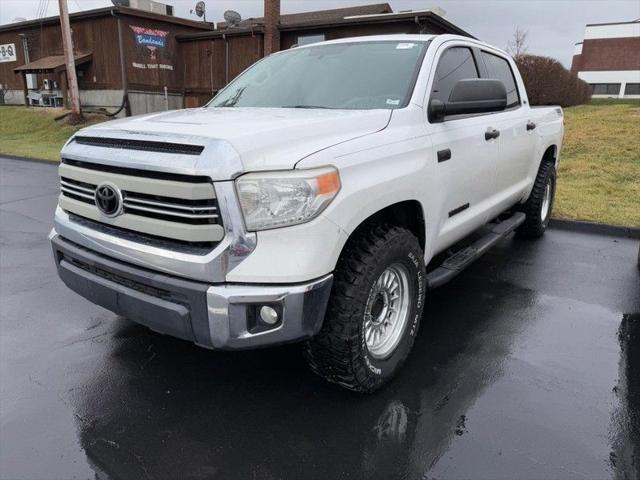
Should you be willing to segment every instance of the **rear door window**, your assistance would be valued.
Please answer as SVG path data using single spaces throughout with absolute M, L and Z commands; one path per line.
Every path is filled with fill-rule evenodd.
M 507 108 L 511 108 L 519 105 L 520 101 L 519 94 L 514 76 L 508 61 L 504 58 L 484 51 L 481 54 L 488 72 L 489 78 L 496 79 L 502 81 L 505 86 L 507 93 Z
M 441 56 L 436 70 L 431 97 L 431 99 L 436 99 L 446 103 L 454 86 L 459 80 L 466 79 L 474 79 L 479 78 L 478 71 L 474 58 L 470 49 L 466 47 L 453 47 L 446 50 Z

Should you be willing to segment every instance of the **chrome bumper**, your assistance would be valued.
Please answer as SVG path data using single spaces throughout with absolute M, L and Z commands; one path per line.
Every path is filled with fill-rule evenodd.
M 53 231 L 49 234 L 59 275 L 67 286 L 92 302 L 159 332 L 187 340 L 207 348 L 222 349 L 243 349 L 282 344 L 309 338 L 320 330 L 331 291 L 332 274 L 300 285 L 254 285 L 210 284 L 181 278 L 143 268 L 111 258 L 70 241 Z M 279 313 L 279 320 L 274 326 L 260 321 L 259 309 L 267 304 Z
M 297 340 L 312 337 L 320 330 L 328 301 L 332 283 L 332 274 L 308 283 L 293 285 L 261 286 L 249 285 L 233 285 L 211 286 L 207 292 L 208 318 L 211 338 L 214 348 L 240 349 L 287 343 Z M 270 329 L 259 319 L 259 311 L 262 306 L 270 306 L 279 313 L 280 321 Z

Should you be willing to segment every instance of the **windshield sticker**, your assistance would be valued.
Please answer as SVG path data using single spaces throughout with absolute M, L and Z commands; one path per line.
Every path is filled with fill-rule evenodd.
M 400 100 L 398 99 L 387 99 L 386 102 L 387 105 L 396 106 L 400 104 Z
M 411 49 L 415 47 L 417 45 L 414 43 L 399 43 L 398 45 L 397 43 L 396 49 L 400 50 L 405 49 Z

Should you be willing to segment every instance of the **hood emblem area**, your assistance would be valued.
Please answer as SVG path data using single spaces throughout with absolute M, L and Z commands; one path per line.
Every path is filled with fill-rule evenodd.
M 95 195 L 95 202 L 98 209 L 106 216 L 112 218 L 121 214 L 123 210 L 123 198 L 120 190 L 116 185 L 106 182 L 101 184 L 96 188 Z

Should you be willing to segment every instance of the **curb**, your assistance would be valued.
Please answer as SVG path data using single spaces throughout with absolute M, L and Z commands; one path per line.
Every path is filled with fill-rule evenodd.
M 640 228 L 619 226 L 582 221 L 559 219 L 555 219 L 551 218 L 549 226 L 555 229 L 575 232 L 580 233 L 586 233 L 629 238 L 640 239 Z
M 59 160 L 52 160 L 35 158 L 15 155 L 5 154 L 0 154 L 0 158 L 4 158 L 13 160 L 28 161 L 40 163 L 44 163 L 48 164 L 55 165 L 59 164 Z

